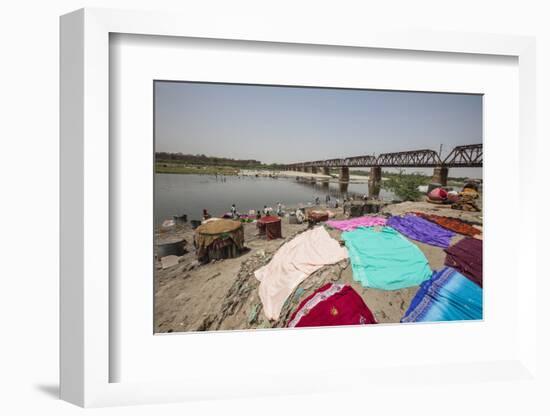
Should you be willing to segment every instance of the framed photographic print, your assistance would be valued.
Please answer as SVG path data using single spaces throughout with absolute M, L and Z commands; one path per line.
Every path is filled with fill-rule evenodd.
M 188 17 L 165 14 L 86 9 L 61 17 L 61 203 L 62 207 L 61 394 L 64 399 L 83 406 L 164 402 L 209 398 L 354 390 L 358 381 L 375 389 L 397 380 L 403 390 L 431 383 L 533 380 L 536 324 L 532 320 L 537 273 L 527 241 L 534 239 L 533 217 L 521 215 L 532 196 L 525 181 L 534 110 L 534 43 L 531 38 L 470 34 L 384 33 L 373 29 L 354 34 L 252 25 L 235 32 L 232 24 L 205 26 Z M 519 227 L 508 227 L 507 213 L 499 208 L 510 188 L 521 196 L 505 200 L 509 212 L 518 212 Z
M 336 326 L 384 323 L 480 320 L 483 316 L 482 275 L 482 162 L 482 94 L 412 92 L 155 80 L 154 85 L 155 203 L 155 332 L 164 333 L 198 331 Z

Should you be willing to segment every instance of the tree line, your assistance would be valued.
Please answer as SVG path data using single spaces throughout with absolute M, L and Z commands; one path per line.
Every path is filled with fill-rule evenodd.
M 245 168 L 274 168 L 281 167 L 284 165 L 276 164 L 264 164 L 260 161 L 253 159 L 238 159 L 221 157 L 209 156 L 202 154 L 195 154 L 197 155 L 179 153 L 161 152 L 155 152 L 155 158 L 157 162 L 166 162 L 179 163 L 191 165 L 223 166 Z

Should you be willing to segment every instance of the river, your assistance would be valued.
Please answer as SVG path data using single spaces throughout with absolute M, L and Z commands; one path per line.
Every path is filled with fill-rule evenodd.
M 236 204 L 237 210 L 242 213 L 247 213 L 251 209 L 260 210 L 265 206 L 276 208 L 277 202 L 294 207 L 311 203 L 318 197 L 324 204 L 327 193 L 333 198 L 338 198 L 342 201 L 344 194 L 353 195 L 363 195 L 368 194 L 368 183 L 359 184 L 351 183 L 344 190 L 338 182 L 323 183 L 317 182 L 298 181 L 294 178 L 277 178 L 246 176 L 224 176 L 180 174 L 155 174 L 155 224 L 159 224 L 175 215 L 187 214 L 189 220 L 201 218 L 204 207 L 214 216 L 219 216 L 226 212 L 230 211 L 231 204 Z M 396 197 L 390 192 L 381 189 L 380 198 L 387 200 L 391 200 Z

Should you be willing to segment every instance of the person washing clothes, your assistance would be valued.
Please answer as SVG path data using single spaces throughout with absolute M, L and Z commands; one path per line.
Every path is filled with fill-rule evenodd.
M 237 217 L 237 212 L 236 205 L 234 204 L 232 204 L 231 209 L 231 215 L 233 219 L 236 219 Z
M 283 214 L 282 205 L 279 201 L 277 204 L 277 215 L 281 217 Z

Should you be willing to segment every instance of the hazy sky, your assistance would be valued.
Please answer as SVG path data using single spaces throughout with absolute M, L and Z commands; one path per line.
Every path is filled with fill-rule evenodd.
M 438 151 L 443 144 L 443 158 L 456 145 L 480 143 L 482 139 L 482 97 L 478 95 L 359 90 L 175 82 L 157 82 L 155 84 L 155 129 L 156 151 L 162 151 L 257 160 L 267 163 L 274 162 L 285 163 L 427 148 Z M 449 173 L 454 176 L 481 176 L 481 169 L 455 169 Z

